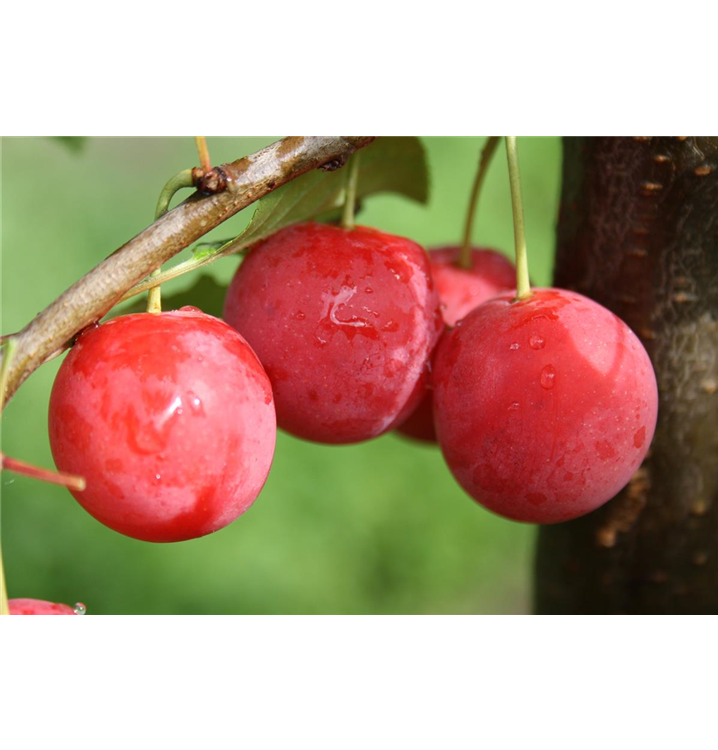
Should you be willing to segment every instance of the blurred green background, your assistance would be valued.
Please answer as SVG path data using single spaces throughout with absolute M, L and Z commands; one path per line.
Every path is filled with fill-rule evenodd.
M 3 472 L 2 477 L 2 542 L 10 597 L 30 597 L 68 603 L 84 601 L 90 614 L 433 613 L 528 613 L 535 528 L 501 519 L 478 506 L 457 485 L 446 468 L 439 449 L 415 444 L 391 434 L 359 446 L 335 447 L 309 444 L 280 433 L 269 482 L 252 508 L 229 527 L 202 539 L 165 546 L 124 538 L 96 522 L 65 490 Z M 53 139 L 5 138 L 2 143 L 2 334 L 18 330 L 83 274 L 151 222 L 158 193 L 169 176 L 198 162 L 192 137 L 182 138 L 90 138 L 78 152 Z M 420 206 L 398 196 L 378 195 L 366 199 L 358 222 L 410 237 L 427 247 L 458 241 L 483 138 L 424 138 L 432 182 L 429 206 Z M 550 284 L 560 180 L 560 143 L 558 138 L 523 138 L 519 140 L 531 276 L 536 285 Z M 45 466 L 53 466 L 47 435 L 47 405 L 59 358 L 39 369 L 10 401 L 3 420 L 2 447 L 7 454 Z M 504 149 L 498 151 L 482 194 L 474 240 L 512 254 L 513 234 Z M 213 163 L 235 160 L 277 138 L 209 138 Z M 238 233 L 251 216 L 251 206 L 207 236 L 220 239 Z M 206 269 L 223 286 L 231 279 L 238 260 L 229 257 Z M 188 288 L 197 278 L 191 273 L 163 287 L 166 295 Z

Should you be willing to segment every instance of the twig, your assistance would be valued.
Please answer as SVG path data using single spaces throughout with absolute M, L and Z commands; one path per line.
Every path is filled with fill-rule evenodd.
M 9 471 L 48 483 L 63 486 L 76 491 L 83 491 L 86 487 L 86 482 L 84 478 L 74 475 L 42 468 L 18 459 L 12 458 L 0 453 L 0 469 Z
M 100 319 L 118 302 L 125 292 L 175 255 L 221 223 L 266 194 L 305 173 L 337 159 L 342 159 L 370 143 L 375 137 L 354 136 L 330 137 L 287 137 L 254 154 L 222 166 L 221 170 L 227 179 L 226 189 L 217 194 L 205 196 L 194 195 L 158 220 L 103 261 L 66 291 L 13 337 L 17 343 L 17 351 L 8 369 L 6 397 L 10 397 L 31 373 L 40 366 L 47 357 L 62 347 L 86 326 Z

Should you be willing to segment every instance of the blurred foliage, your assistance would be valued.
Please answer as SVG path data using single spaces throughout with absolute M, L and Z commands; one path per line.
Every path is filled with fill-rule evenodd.
M 449 474 L 438 449 L 414 444 L 392 434 L 357 446 L 333 447 L 310 444 L 280 433 L 273 468 L 263 493 L 245 515 L 219 533 L 198 540 L 168 545 L 145 544 L 114 533 L 91 518 L 65 490 L 7 474 L 2 474 L 2 538 L 10 596 L 39 598 L 62 602 L 85 601 L 90 614 L 125 613 L 495 613 L 528 611 L 534 528 L 494 517 L 467 497 Z M 169 176 L 197 162 L 192 137 L 159 139 L 88 138 L 79 154 L 60 147 L 51 139 L 2 139 L 2 333 L 18 330 L 81 275 L 150 223 L 159 192 Z M 410 237 L 428 247 L 459 241 L 470 187 L 483 138 L 424 138 L 431 179 L 430 203 L 424 207 L 394 194 L 365 198 L 358 222 Z M 560 171 L 559 140 L 522 138 L 519 142 L 532 280 L 541 286 L 550 283 Z M 47 436 L 47 403 L 59 359 L 42 367 L 28 380 L 8 406 L 3 422 L 3 448 L 8 454 L 46 466 L 53 466 Z M 513 251 L 511 210 L 504 152 L 498 151 L 481 199 L 475 234 L 477 244 Z M 223 291 L 237 266 L 237 258 L 220 259 L 205 272 L 176 279 L 163 287 L 165 299 L 197 303 L 216 314 L 221 308 Z M 229 161 L 269 144 L 274 138 L 209 138 L 213 162 Z M 249 220 L 251 209 L 231 219 L 207 237 L 214 240 L 240 233 Z M 198 299 L 186 292 L 197 283 Z M 129 300 L 122 309 L 131 309 L 138 300 Z
M 59 141 L 73 151 L 81 151 L 87 140 L 88 136 L 84 135 L 51 135 L 47 138 L 53 138 L 57 141 Z

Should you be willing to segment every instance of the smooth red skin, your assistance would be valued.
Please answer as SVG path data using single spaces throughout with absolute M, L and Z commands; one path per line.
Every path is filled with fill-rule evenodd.
M 655 430 L 658 399 L 655 375 L 646 351 L 631 330 L 611 312 L 577 293 L 554 289 L 536 289 L 530 299 L 512 303 L 513 293 L 504 294 L 478 307 L 441 341 L 434 363 L 434 415 L 440 445 L 452 473 L 468 493 L 482 505 L 500 515 L 523 522 L 554 523 L 580 517 L 605 503 L 626 485 L 645 457 Z
M 475 248 L 471 250 L 472 265 L 469 270 L 456 266 L 460 252 L 460 247 L 443 247 L 429 251 L 431 270 L 439 296 L 443 317 L 448 330 L 480 304 L 504 292 L 515 288 L 516 271 L 514 265 L 502 254 L 494 250 Z M 433 418 L 433 405 L 430 390 L 412 414 L 397 430 L 401 433 L 416 440 L 432 443 L 437 442 Z
M 67 605 L 40 600 L 25 598 L 18 598 L 8 600 L 10 615 L 77 615 L 73 608 Z
M 270 382 L 253 351 L 240 335 L 224 322 L 190 307 L 155 315 L 144 313 L 115 318 L 80 337 L 60 367 L 51 395 L 49 421 L 50 446 L 58 469 L 87 479 L 86 490 L 72 493 L 80 504 L 99 521 L 122 534 L 146 541 L 171 542 L 200 537 L 224 527 L 248 509 L 262 489 L 271 466 L 276 436 L 276 423 Z
M 240 267 L 229 288 L 224 309 L 224 318 L 241 332 L 261 359 L 273 385 L 279 426 L 300 438 L 331 444 L 353 443 L 376 437 L 398 425 L 419 404 L 428 378 L 428 361 L 443 326 L 425 251 L 413 241 L 359 226 L 350 231 L 335 226 L 307 223 L 285 228 L 255 248 Z
M 452 327 L 480 304 L 508 290 L 516 289 L 516 270 L 512 262 L 505 256 L 494 250 L 478 248 L 471 249 L 471 269 L 457 267 L 460 251 L 460 247 L 444 247 L 429 251 L 431 270 L 439 296 L 444 321 L 448 327 Z

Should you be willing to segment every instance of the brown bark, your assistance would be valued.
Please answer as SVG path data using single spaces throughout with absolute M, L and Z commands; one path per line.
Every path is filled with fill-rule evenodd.
M 6 397 L 10 397 L 24 380 L 51 355 L 66 344 L 82 329 L 103 317 L 120 299 L 125 292 L 179 252 L 224 221 L 263 196 L 293 179 L 315 168 L 344 163 L 353 152 L 371 142 L 374 137 L 287 137 L 254 154 L 221 166 L 221 172 L 227 180 L 223 192 L 207 196 L 196 194 L 162 217 L 103 261 L 71 287 L 16 335 L 17 349 L 8 370 Z
M 576 290 L 600 302 L 625 320 L 641 338 L 654 363 L 659 386 L 660 402 L 656 435 L 646 461 L 623 492 L 598 511 L 571 523 L 541 528 L 537 550 L 535 600 L 538 613 L 718 613 L 718 137 L 639 137 L 635 138 L 569 138 L 564 140 L 563 191 L 558 229 L 555 285 Z

